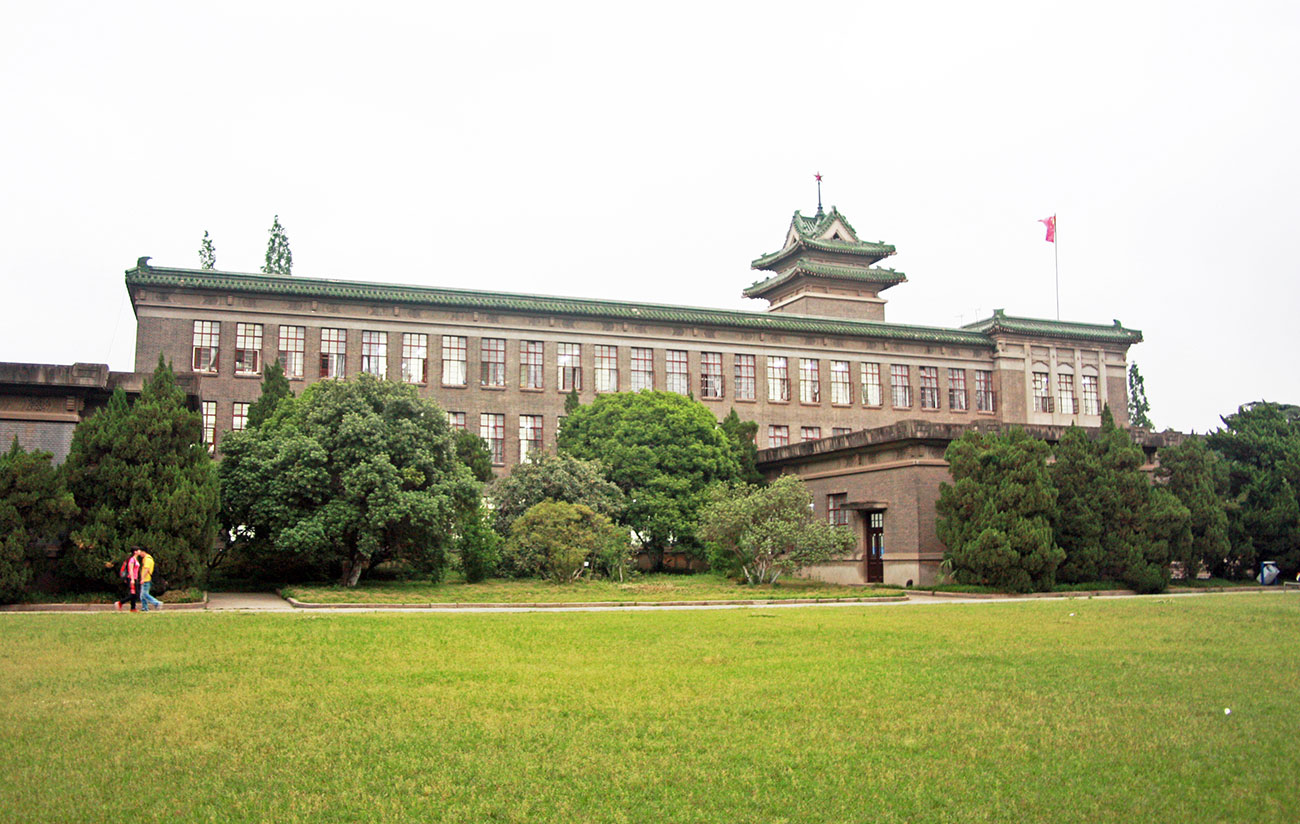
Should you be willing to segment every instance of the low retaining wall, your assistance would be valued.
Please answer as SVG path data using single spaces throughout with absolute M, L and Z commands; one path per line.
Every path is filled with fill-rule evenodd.
M 620 607 L 765 606 L 788 604 L 815 604 L 896 602 L 909 600 L 906 595 L 893 596 L 808 599 L 725 600 L 693 601 L 631 601 L 573 602 L 459 603 L 319 603 L 303 602 L 291 597 L 284 597 L 293 607 L 301 609 L 420 609 L 443 610 L 492 609 L 546 609 Z
M 47 604 L 17 604 L 0 606 L 0 611 L 9 612 L 93 612 L 116 611 L 114 603 L 49 603 Z M 160 611 L 189 611 L 206 609 L 208 598 L 208 594 L 205 590 L 202 601 L 197 602 L 172 604 L 166 602 Z

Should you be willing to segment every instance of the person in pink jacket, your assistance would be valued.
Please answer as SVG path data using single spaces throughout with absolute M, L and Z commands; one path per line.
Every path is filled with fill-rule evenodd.
M 116 609 L 120 611 L 124 602 L 129 601 L 131 611 L 137 611 L 137 603 L 139 595 L 139 584 L 141 563 L 134 550 L 120 566 L 120 574 L 127 588 L 127 596 L 115 603 Z

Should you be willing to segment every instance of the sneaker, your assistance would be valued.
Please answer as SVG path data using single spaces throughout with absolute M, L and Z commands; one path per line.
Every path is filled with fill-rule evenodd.
M 164 608 L 162 603 L 157 603 L 153 609 L 160 611 Z
M 130 609 L 130 612 L 135 612 L 139 611 L 138 608 L 134 608 Z
M 121 611 L 122 607 L 122 605 L 121 601 L 116 601 L 115 604 L 115 608 L 117 611 Z

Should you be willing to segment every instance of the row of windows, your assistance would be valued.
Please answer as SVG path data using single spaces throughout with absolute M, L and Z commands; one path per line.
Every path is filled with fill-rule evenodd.
M 1054 399 L 1051 390 L 1049 372 L 1034 371 L 1032 375 L 1034 412 L 1051 412 L 1058 411 L 1065 414 L 1077 414 L 1081 409 L 1075 394 L 1075 383 L 1073 374 L 1057 373 L 1057 393 Z M 1100 415 L 1099 378 L 1094 375 L 1083 375 L 1079 377 L 1082 397 L 1082 413 L 1086 415 Z
M 768 447 L 786 446 L 790 444 L 790 427 L 786 425 L 768 425 Z M 822 428 L 818 426 L 801 426 L 800 431 L 801 442 L 807 442 L 822 439 Z M 852 430 L 847 427 L 833 427 L 830 431 L 831 437 L 847 434 Z
M 468 383 L 468 337 L 443 334 L 441 338 L 441 384 L 461 387 Z M 419 384 L 428 382 L 429 342 L 427 333 L 402 333 L 401 381 Z M 479 342 L 480 386 L 506 387 L 507 340 L 483 337 Z M 257 374 L 261 368 L 262 324 L 236 323 L 236 374 Z M 216 373 L 219 362 L 219 321 L 194 321 L 194 371 Z M 347 329 L 322 328 L 319 377 L 345 378 Z M 304 378 L 306 328 L 299 326 L 279 327 L 279 353 L 289 378 Z M 525 389 L 544 389 L 544 341 L 518 341 L 519 385 Z M 565 392 L 584 389 L 581 344 L 557 343 L 557 387 Z M 700 352 L 699 394 L 704 399 L 725 399 L 727 378 L 721 352 Z M 595 391 L 609 394 L 621 390 L 617 345 L 593 346 Z M 387 378 L 388 333 L 364 330 L 361 334 L 361 371 Z M 780 403 L 791 400 L 791 359 L 784 356 L 766 356 L 767 400 Z M 684 395 L 693 391 L 687 350 L 665 350 L 663 388 Z M 757 355 L 738 354 L 733 357 L 732 397 L 737 400 L 756 400 Z M 822 403 L 821 360 L 814 358 L 797 358 L 797 378 L 800 403 Z M 853 364 L 846 360 L 830 360 L 829 396 L 833 406 L 854 404 Z M 858 399 L 866 406 L 883 406 L 884 390 L 880 363 L 858 362 Z M 630 347 L 630 391 L 656 388 L 653 348 Z M 891 364 L 889 368 L 890 397 L 894 408 L 910 408 L 914 403 L 909 365 Z M 918 371 L 921 409 L 940 409 L 939 367 L 921 366 Z M 948 407 L 959 412 L 970 408 L 965 368 L 948 368 Z M 974 370 L 975 408 L 983 413 L 996 411 L 991 370 Z

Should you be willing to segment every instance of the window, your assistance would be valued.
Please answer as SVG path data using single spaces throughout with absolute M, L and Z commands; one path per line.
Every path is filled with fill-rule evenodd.
M 449 426 L 454 430 L 458 430 L 462 431 L 466 429 L 466 412 L 446 412 Z
M 1053 401 L 1050 391 L 1048 372 L 1032 372 L 1034 408 L 1034 412 L 1053 412 Z
M 580 345 L 571 343 L 559 343 L 557 362 L 558 368 L 559 390 L 565 392 L 582 390 L 582 377 Z
M 880 367 L 879 363 L 861 363 L 861 382 L 862 404 L 870 406 L 881 406 L 883 402 Z
M 345 374 L 346 330 L 340 329 L 322 328 L 321 333 L 321 340 L 320 377 L 325 378 L 343 379 Z
M 787 358 L 778 356 L 769 356 L 767 360 L 768 401 L 788 402 L 790 395 L 790 390 Z
M 255 375 L 261 372 L 261 352 L 263 332 L 262 323 L 236 323 L 235 370 L 236 374 Z
M 803 403 L 816 404 L 820 402 L 819 360 L 802 358 L 799 365 L 800 387 L 800 401 Z
M 1078 411 L 1074 391 L 1074 380 L 1072 374 L 1058 374 L 1058 395 L 1059 409 L 1062 413 L 1069 414 L 1074 414 Z
M 215 451 L 216 401 L 201 401 L 201 416 L 202 428 L 201 435 L 202 443 L 206 445 L 207 449 L 210 454 Z
M 192 370 L 196 372 L 216 373 L 218 369 L 219 341 L 220 323 L 211 321 L 194 321 L 193 328 L 193 347 Z
M 387 355 L 387 336 L 385 332 L 369 331 L 362 331 L 362 352 L 361 371 L 382 379 L 386 377 Z
M 248 420 L 249 403 L 234 402 L 233 406 L 232 421 L 232 431 L 242 431 L 246 429 Z
M 428 344 L 428 335 L 421 333 L 403 333 L 402 342 L 402 380 L 407 383 L 422 384 L 427 382 Z
M 801 429 L 801 440 L 805 442 L 817 440 L 821 439 L 821 431 L 820 427 L 814 426 L 803 426 Z
M 543 433 L 543 415 L 521 415 L 519 419 L 520 462 L 526 461 L 532 452 L 538 452 L 542 449 Z
M 481 386 L 488 387 L 505 387 L 506 379 L 506 343 L 505 339 L 483 338 L 481 342 Z
M 847 526 L 849 523 L 849 512 L 845 507 L 847 500 L 847 493 L 827 494 L 827 504 L 828 522 L 834 526 Z
M 287 377 L 297 379 L 304 378 L 305 360 L 305 326 L 279 326 L 279 349 L 282 362 Z
M 909 367 L 905 365 L 891 364 L 890 374 L 891 380 L 892 403 L 895 408 L 910 408 L 912 404 L 912 395 L 910 383 Z
M 520 341 L 520 387 L 527 389 L 542 389 L 544 385 L 544 367 L 543 363 L 544 345 L 543 341 Z
M 702 352 L 701 357 L 701 398 L 720 399 L 724 397 L 724 384 L 722 354 L 714 352 Z
M 922 409 L 939 409 L 938 368 L 929 366 L 920 366 L 919 370 L 920 392 L 920 405 Z
M 653 350 L 649 348 L 632 347 L 631 352 L 631 383 L 630 390 L 639 391 L 643 389 L 654 390 Z
M 849 434 L 848 433 L 852 430 L 847 427 L 832 427 L 832 437 Z
M 949 392 L 949 409 L 956 411 L 966 411 L 968 407 L 968 398 L 966 384 L 966 373 L 964 369 L 949 368 L 948 372 Z
M 595 345 L 595 390 L 599 393 L 614 393 L 619 391 L 618 360 L 618 350 L 616 346 L 604 345 Z
M 982 412 L 995 412 L 995 400 L 992 381 L 992 372 L 987 370 L 975 370 L 974 374 L 975 378 L 976 410 Z
M 1082 375 L 1083 413 L 1087 415 L 1099 415 L 1099 392 L 1098 377 L 1091 375 Z
M 851 380 L 850 365 L 848 361 L 831 361 L 831 404 L 847 405 L 851 403 Z
M 667 391 L 685 395 L 689 393 L 690 389 L 688 366 L 688 353 L 683 350 L 666 350 L 666 387 Z
M 756 378 L 755 355 L 736 355 L 734 366 L 735 377 L 734 384 L 734 397 L 738 400 L 754 400 L 756 396 L 755 382 Z
M 782 425 L 769 425 L 768 430 L 768 443 L 769 447 L 774 447 L 787 446 L 789 443 L 789 433 L 788 426 Z
M 462 336 L 454 336 L 444 335 L 441 342 L 442 348 L 442 374 L 441 381 L 443 385 L 464 386 L 467 382 L 467 338 Z
M 504 465 L 505 461 L 504 454 L 505 432 L 505 415 L 496 413 L 480 413 L 480 436 L 486 444 L 491 456 L 491 460 L 494 465 Z

